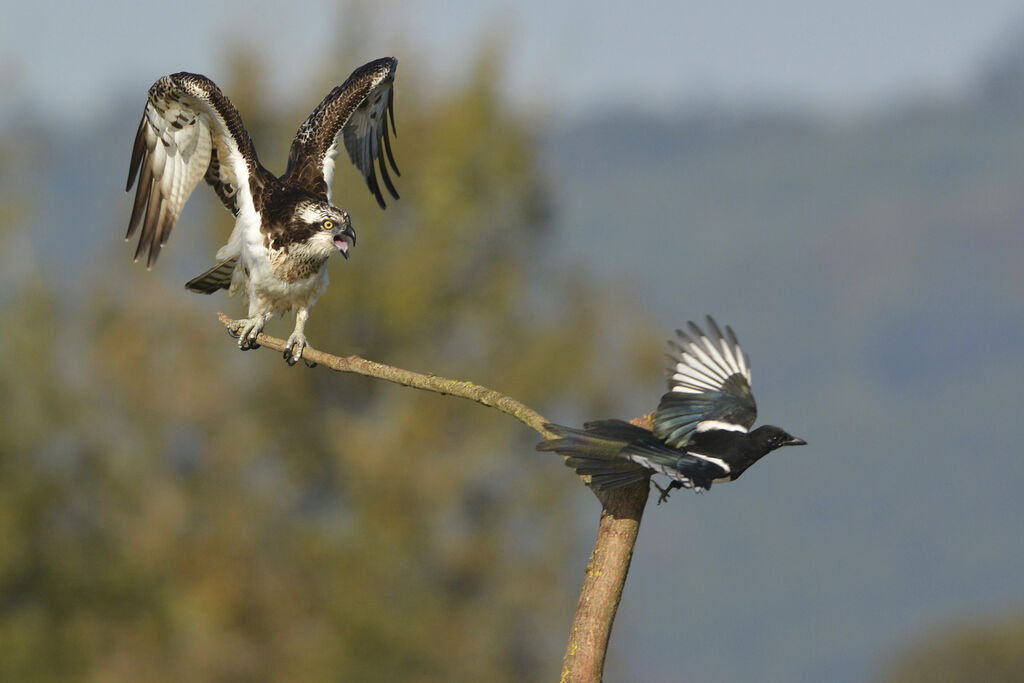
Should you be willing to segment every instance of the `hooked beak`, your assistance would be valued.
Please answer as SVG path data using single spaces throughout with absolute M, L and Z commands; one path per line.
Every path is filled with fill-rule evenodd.
M 334 234 L 333 241 L 335 246 L 347 260 L 350 255 L 350 248 L 356 244 L 356 233 L 349 223 L 343 230 Z

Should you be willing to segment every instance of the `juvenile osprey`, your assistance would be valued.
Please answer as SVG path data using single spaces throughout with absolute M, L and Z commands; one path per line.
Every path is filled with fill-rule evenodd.
M 141 229 L 135 260 L 148 250 L 147 269 L 153 266 L 191 192 L 203 178 L 235 217 L 234 228 L 227 243 L 216 252 L 217 264 L 185 285 L 189 290 L 209 294 L 226 287 L 232 295 L 240 289 L 248 296 L 249 318 L 234 321 L 229 329 L 243 350 L 257 347 L 256 338 L 271 315 L 295 311 L 296 323 L 283 355 L 289 364 L 297 363 L 307 342 L 303 331 L 310 309 L 329 283 L 325 264 L 330 255 L 339 251 L 346 259 L 357 238 L 348 214 L 331 202 L 331 186 L 340 140 L 354 165 L 360 170 L 382 209 L 386 207 L 377 178 L 377 166 L 385 187 L 396 200 L 399 196 L 389 176 L 384 155 L 397 175 L 386 119 L 394 132 L 393 83 L 398 61 L 388 56 L 358 67 L 344 83 L 332 90 L 301 125 L 291 145 L 286 172 L 278 178 L 262 166 L 237 109 L 212 81 L 201 75 L 182 72 L 163 77 L 151 87 L 132 153 L 126 191 L 139 179 L 126 240 Z
M 581 474 L 591 475 L 591 486 L 600 491 L 639 481 L 657 472 L 672 479 L 667 489 L 656 485 L 661 492 L 660 503 L 673 488 L 687 488 L 699 492 L 709 489 L 714 482 L 733 481 L 763 456 L 779 447 L 807 444 L 776 426 L 766 425 L 749 432 L 756 419 L 756 404 L 750 388 L 750 365 L 732 329 L 727 326 L 725 336 L 710 315 L 707 319 L 710 336 L 692 321 L 688 325 L 690 334 L 677 329 L 679 343 L 671 342 L 673 367 L 668 392 L 663 395 L 653 418 L 653 431 L 619 420 L 610 419 L 585 423 L 582 430 L 551 424 L 545 426 L 557 436 L 537 445 L 539 451 L 556 451 L 567 456 L 566 464 Z

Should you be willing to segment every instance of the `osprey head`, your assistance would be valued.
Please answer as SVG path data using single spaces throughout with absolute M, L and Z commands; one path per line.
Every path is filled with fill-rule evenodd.
M 356 242 L 356 234 L 352 226 L 348 213 L 324 201 L 305 200 L 297 204 L 293 219 L 293 228 L 306 233 L 308 247 L 322 254 L 325 258 L 334 252 L 339 252 L 348 260 L 350 249 Z

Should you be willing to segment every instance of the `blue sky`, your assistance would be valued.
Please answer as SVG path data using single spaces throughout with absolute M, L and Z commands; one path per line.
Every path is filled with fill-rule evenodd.
M 696 99 L 764 99 L 810 105 L 839 112 L 864 112 L 898 97 L 955 93 L 1024 17 L 1024 5 L 1017 0 L 977 0 L 973 3 L 917 0 L 866 0 L 857 3 L 815 0 L 739 1 L 728 3 L 641 0 L 628 3 L 536 0 L 450 0 L 445 3 L 379 0 L 372 36 L 356 49 L 360 57 L 395 51 L 399 36 L 423 55 L 435 79 L 457 76 L 464 58 L 487 40 L 503 40 L 510 60 L 506 89 L 515 103 L 550 112 L 573 112 L 607 103 L 664 110 Z M 4 1 L 0 35 L 0 109 L 26 104 L 46 112 L 71 99 L 80 117 L 98 116 L 110 95 L 144 89 L 160 75 L 179 70 L 201 71 L 217 80 L 229 40 L 252 34 L 276 64 L 271 81 L 284 95 L 300 92 L 305 82 L 290 76 L 333 41 L 354 41 L 345 28 L 347 17 L 371 3 L 310 0 L 289 3 L 189 0 L 161 3 L 125 2 L 70 3 L 47 0 L 32 3 Z M 347 75 L 352 65 L 345 64 L 338 71 Z

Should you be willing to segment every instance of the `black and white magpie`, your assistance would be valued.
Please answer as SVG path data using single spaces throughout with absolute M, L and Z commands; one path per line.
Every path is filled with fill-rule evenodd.
M 659 503 L 675 488 L 687 488 L 699 493 L 710 489 L 712 483 L 733 481 L 766 454 L 780 447 L 807 443 L 776 426 L 766 425 L 750 431 L 756 417 L 756 405 L 750 386 L 750 365 L 732 329 L 726 326 L 724 335 L 713 319 L 707 316 L 708 335 L 692 321 L 688 323 L 689 333 L 677 329 L 678 342 L 670 340 L 672 366 L 668 392 L 663 395 L 653 417 L 653 431 L 616 419 L 589 422 L 579 429 L 549 423 L 545 427 L 556 436 L 536 445 L 539 451 L 555 451 L 567 457 L 566 464 L 581 475 L 590 475 L 592 488 L 601 491 L 639 481 L 657 472 L 673 480 L 664 488 L 655 484 L 661 493 Z

